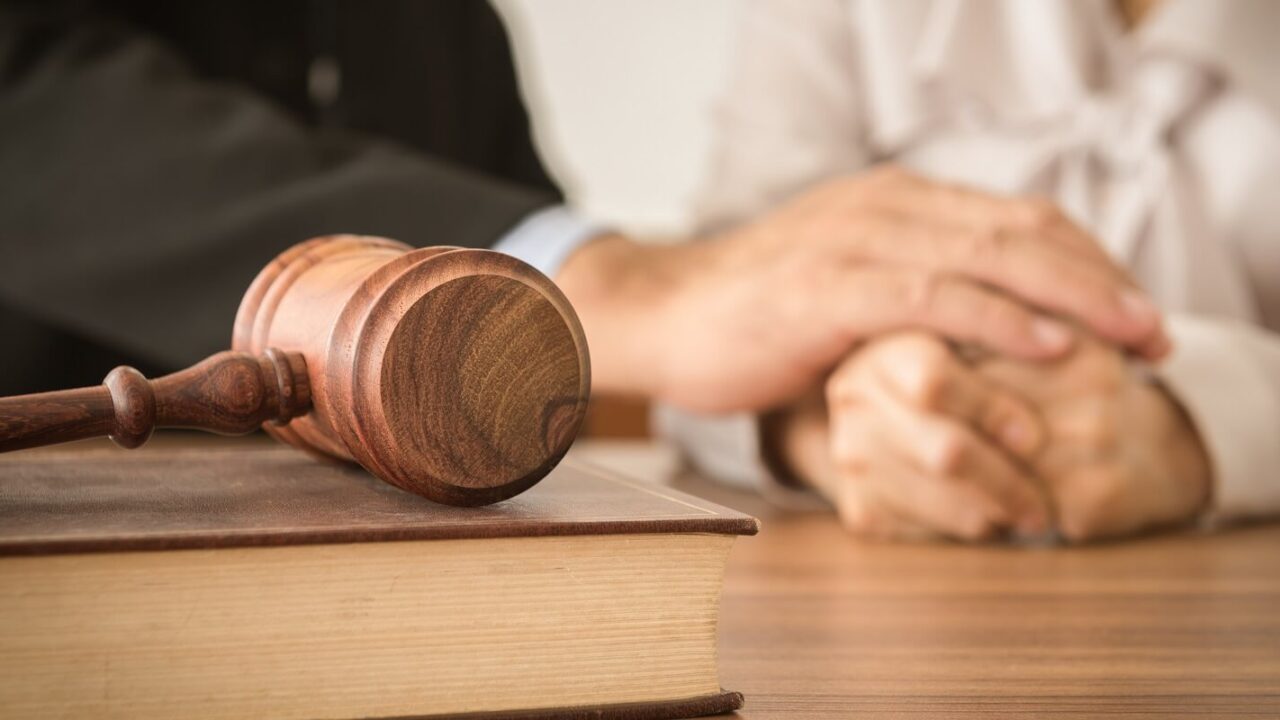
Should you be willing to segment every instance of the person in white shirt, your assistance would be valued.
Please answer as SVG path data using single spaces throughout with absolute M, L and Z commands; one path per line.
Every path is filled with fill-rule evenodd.
M 491 248 L 521 258 L 560 282 L 583 320 L 591 350 L 594 391 L 642 394 L 691 410 L 758 413 L 791 401 L 827 374 L 858 343 L 890 330 L 920 327 L 1026 359 L 1061 357 L 1079 337 L 1063 318 L 1154 359 L 1168 350 L 1158 308 L 1102 255 L 1082 255 L 1068 247 L 1092 242 L 1066 221 L 1025 212 L 1024 203 L 968 199 L 964 208 L 988 207 L 991 232 L 1013 233 L 996 248 L 982 235 L 903 215 L 892 203 L 927 204 L 951 192 L 934 183 L 838 182 L 704 242 L 661 248 L 611 235 L 540 193 L 462 169 L 429 154 L 472 139 L 496 152 L 463 153 L 456 158 L 516 181 L 540 182 L 541 172 L 523 137 L 524 115 L 505 67 L 507 44 L 489 8 L 442 4 L 443 19 L 417 12 L 422 3 L 381 3 L 362 21 L 338 22 L 334 2 L 313 3 L 304 19 L 254 3 L 195 3 L 171 12 L 164 3 L 66 2 L 0 2 L 0 257 L 0 338 L 0 386 L 27 392 L 55 387 L 106 357 L 178 368 L 224 345 L 225 321 L 261 264 L 300 238 L 335 232 L 386 234 L 412 242 Z M 293 70 L 274 80 L 249 58 L 280 55 Z M 274 29 L 246 45 L 233 29 L 254 25 L 254 17 Z M 417 41 L 396 44 L 404 53 L 384 54 L 378 40 L 393 31 Z M 344 52 L 287 29 L 315 25 Z M 453 72 L 479 62 L 475 93 Z M 449 82 L 423 84 L 423 60 Z M 917 289 L 935 286 L 943 302 L 926 304 Z M 1062 236 L 1061 248 L 1037 241 L 1043 232 Z M 429 84 L 441 91 L 408 97 Z M 453 33 L 463 20 L 477 32 Z
M 764 0 L 744 8 L 731 82 L 716 118 L 714 163 L 701 200 L 703 227 L 728 228 L 801 192 L 789 206 L 800 212 L 824 194 L 860 197 L 827 221 L 857 228 L 881 251 L 908 257 L 931 228 L 943 228 L 958 242 L 931 248 L 940 262 L 959 257 L 998 273 L 1003 249 L 1032 236 L 1045 250 L 1096 260 L 1102 246 L 1166 311 L 1173 353 L 1151 366 L 1084 331 L 1063 360 L 1019 362 L 984 340 L 1015 322 L 1003 309 L 966 307 L 946 269 L 920 278 L 900 298 L 907 307 L 954 308 L 982 328 L 982 337 L 942 339 L 927 330 L 884 333 L 856 347 L 808 396 L 765 415 L 724 413 L 677 397 L 659 412 L 661 424 L 708 473 L 780 493 L 787 481 L 815 487 L 833 503 L 852 532 L 870 536 L 980 539 L 1005 530 L 1035 535 L 1052 526 L 1072 541 L 1120 535 L 1182 521 L 1267 515 L 1280 511 L 1280 139 L 1280 86 L 1273 32 L 1280 24 L 1280 4 L 1263 1 L 1166 0 L 1134 22 L 1129 4 L 1103 0 L 899 0 Z M 821 220 L 773 241 L 801 249 L 822 233 Z M 1024 274 L 1021 289 L 1034 301 L 1056 273 Z M 885 218 L 917 224 L 918 232 L 885 231 Z M 1163 340 L 1140 346 L 1149 361 L 1164 355 Z M 827 273 L 818 270 L 808 291 L 821 296 Z M 1055 307 L 1091 301 L 1078 295 L 1054 297 Z M 771 343 L 770 328 L 760 328 L 759 342 Z

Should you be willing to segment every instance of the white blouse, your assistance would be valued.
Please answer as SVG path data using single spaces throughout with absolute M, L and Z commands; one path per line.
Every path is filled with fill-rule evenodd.
M 704 229 L 745 219 L 823 178 L 890 160 L 926 176 L 1003 193 L 1035 194 L 1053 199 L 1131 271 L 1167 312 L 1176 350 L 1157 371 L 1193 417 L 1214 463 L 1216 513 L 1235 516 L 1280 512 L 1280 50 L 1280 3 L 1267 0 L 1165 0 L 1134 33 L 1127 33 L 1111 0 L 766 0 L 744 7 L 731 78 L 714 123 L 713 163 L 698 204 Z M 681 441 L 694 461 L 713 475 L 769 487 L 758 458 L 753 418 L 704 418 L 664 408 L 658 411 L 658 426 Z

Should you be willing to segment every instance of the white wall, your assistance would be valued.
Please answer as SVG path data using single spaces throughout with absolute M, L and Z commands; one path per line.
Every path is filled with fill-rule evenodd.
M 734 0 L 494 0 L 511 33 L 525 99 L 533 118 L 535 139 L 549 169 L 566 192 L 570 202 L 590 216 L 615 223 L 635 233 L 674 234 L 686 229 L 689 200 L 705 169 L 709 114 L 727 66 Z

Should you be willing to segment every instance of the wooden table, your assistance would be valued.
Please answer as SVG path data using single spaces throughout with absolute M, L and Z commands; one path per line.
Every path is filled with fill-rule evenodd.
M 1280 717 L 1280 525 L 1258 526 L 1211 534 L 1185 533 L 1082 548 L 1026 548 L 864 544 L 850 540 L 827 513 L 789 514 L 770 509 L 755 498 L 726 492 L 689 478 L 676 485 L 757 515 L 764 525 L 760 536 L 740 540 L 733 552 L 721 611 L 721 684 L 746 694 L 743 718 L 1060 717 Z

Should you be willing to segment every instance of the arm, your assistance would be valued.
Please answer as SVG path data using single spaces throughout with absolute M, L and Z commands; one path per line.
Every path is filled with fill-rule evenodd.
M 1076 248 L 1090 238 L 1061 215 L 1037 202 L 996 196 L 926 180 L 893 167 L 825 182 L 751 222 L 703 240 L 673 245 L 641 245 L 618 235 L 587 244 L 570 257 L 556 278 L 579 312 L 593 351 L 593 377 L 599 391 L 643 395 L 693 412 L 761 411 L 791 399 L 813 386 L 859 342 L 894 329 L 921 328 L 1023 359 L 1048 359 L 1065 353 L 1074 341 L 1073 330 L 1054 315 L 1075 319 L 1108 339 L 1149 357 L 1162 356 L 1168 348 L 1157 309 L 1104 255 Z
M 776 270 L 797 269 L 797 277 L 774 285 L 773 298 L 792 313 L 775 321 L 811 330 L 830 341 L 834 335 L 818 318 L 831 310 L 846 313 L 846 322 L 866 321 L 834 333 L 846 340 L 799 347 L 792 362 L 774 364 L 779 371 L 738 396 L 762 389 L 779 388 L 776 393 L 731 407 L 699 407 L 670 395 L 658 413 L 660 426 L 684 446 L 696 464 L 712 474 L 769 488 L 768 474 L 759 461 L 757 425 L 749 412 L 767 409 L 818 380 L 854 343 L 878 331 L 929 326 L 952 338 L 971 339 L 1024 357 L 1037 355 L 1036 344 L 993 335 L 1002 328 L 1031 330 L 1024 307 L 1048 306 L 1069 296 L 1081 297 L 1079 287 L 1062 295 L 1033 295 L 1010 273 L 978 280 L 965 262 L 980 260 L 987 251 L 967 241 L 991 232 L 998 243 L 1010 235 L 1049 237 L 1058 250 L 1068 249 L 1105 275 L 1115 270 L 1093 241 L 1046 205 L 996 198 L 924 181 L 882 182 L 884 171 L 869 168 L 872 158 L 865 139 L 864 94 L 854 24 L 845 6 L 834 2 L 800 3 L 763 1 L 743 6 L 730 80 L 714 118 L 712 151 L 708 177 L 696 202 L 702 226 L 721 229 L 816 183 L 822 186 L 792 199 L 792 224 L 759 220 L 734 229 L 745 235 L 754 226 L 776 236 L 782 246 L 772 258 Z M 951 255 L 941 266 L 922 267 L 923 256 L 907 259 L 859 246 L 859 231 L 908 244 L 914 229 L 950 224 L 930 245 L 939 258 Z M 879 259 L 889 266 L 916 266 L 872 290 L 875 280 L 840 275 L 833 266 L 856 268 L 859 260 Z M 759 328 L 777 317 L 765 309 L 703 325 L 730 328 L 745 322 Z M 735 356 L 755 354 L 761 331 L 747 327 Z M 1098 328 L 1098 314 L 1076 306 L 1059 310 Z M 837 246 L 809 266 L 801 258 L 823 243 Z M 878 211 L 910 220 L 893 228 L 876 222 Z M 820 216 L 818 196 L 841 208 Z M 949 324 L 943 316 L 948 309 L 967 316 L 965 321 Z M 826 279 L 842 284 L 843 292 L 824 294 Z M 947 287 L 951 279 L 968 277 L 979 283 Z M 1058 329 L 1051 323 L 1039 325 L 1046 340 Z M 799 308 L 802 298 L 811 298 L 821 307 Z M 920 302 L 933 306 L 895 314 Z M 937 210 L 937 218 L 923 217 L 922 208 Z M 993 297 L 984 294 L 991 285 L 1003 290 Z M 1145 350 L 1159 355 L 1161 340 Z M 759 287 L 770 287 L 758 278 L 747 278 Z M 1118 339 L 1114 328 L 1099 331 Z M 1140 345 L 1132 336 L 1119 341 Z M 982 295 L 977 305 L 964 301 Z M 1009 307 L 1010 297 L 1024 306 Z

